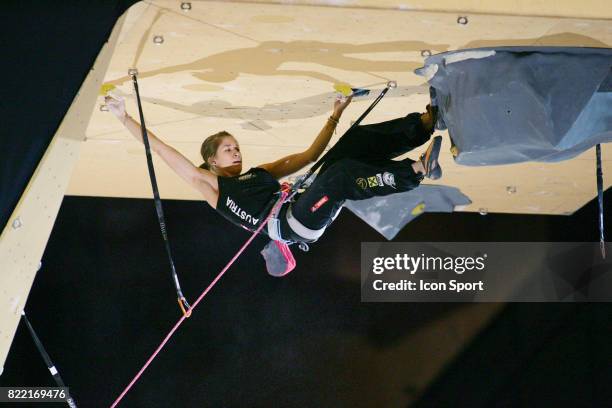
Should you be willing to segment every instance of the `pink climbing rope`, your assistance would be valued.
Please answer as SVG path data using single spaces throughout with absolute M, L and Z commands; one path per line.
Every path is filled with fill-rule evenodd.
M 247 247 L 266 224 L 270 218 L 276 211 L 279 206 L 284 202 L 288 194 L 285 185 L 284 187 L 281 191 L 281 197 L 265 220 L 245 243 L 229 262 L 191 306 L 181 317 L 144 365 L 123 391 L 112 404 L 111 408 L 116 407 L 123 398 L 140 377 L 146 369 L 155 358 L 178 328 L 187 317 L 190 316 L 192 311 L 206 295 Z

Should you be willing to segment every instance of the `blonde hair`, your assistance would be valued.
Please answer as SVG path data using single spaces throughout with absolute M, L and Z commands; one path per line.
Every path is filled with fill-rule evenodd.
M 211 170 L 211 166 L 207 159 L 213 157 L 216 153 L 222 139 L 228 136 L 232 136 L 229 132 L 225 131 L 221 131 L 206 138 L 202 143 L 200 152 L 202 157 L 204 161 L 199 167 L 207 170 Z

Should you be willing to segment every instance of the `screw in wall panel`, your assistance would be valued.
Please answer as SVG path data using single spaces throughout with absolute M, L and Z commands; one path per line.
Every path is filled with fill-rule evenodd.
M 17 229 L 23 226 L 23 224 L 20 218 L 21 217 L 17 217 L 13 222 L 12 224 L 12 228 L 16 230 Z

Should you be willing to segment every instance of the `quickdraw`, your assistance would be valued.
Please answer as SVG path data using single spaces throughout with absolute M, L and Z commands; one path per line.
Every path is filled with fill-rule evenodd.
M 156 179 L 148 136 L 140 97 L 137 79 L 137 73 L 134 69 L 130 74 L 132 78 L 138 106 L 143 142 L 145 147 L 148 169 L 153 191 L 156 211 L 166 251 L 171 269 L 172 278 L 175 285 L 179 306 L 184 316 L 189 317 L 191 313 L 189 312 L 190 306 L 182 292 L 171 251 L 171 247 L 166 229 L 165 219 Z

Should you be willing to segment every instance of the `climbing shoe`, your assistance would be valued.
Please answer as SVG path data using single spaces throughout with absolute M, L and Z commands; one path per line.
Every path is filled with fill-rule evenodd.
M 442 136 L 436 136 L 430 144 L 426 151 L 421 155 L 420 160 L 425 170 L 424 176 L 434 180 L 440 178 L 442 174 L 442 170 L 440 164 L 439 166 L 438 158 L 441 148 Z

